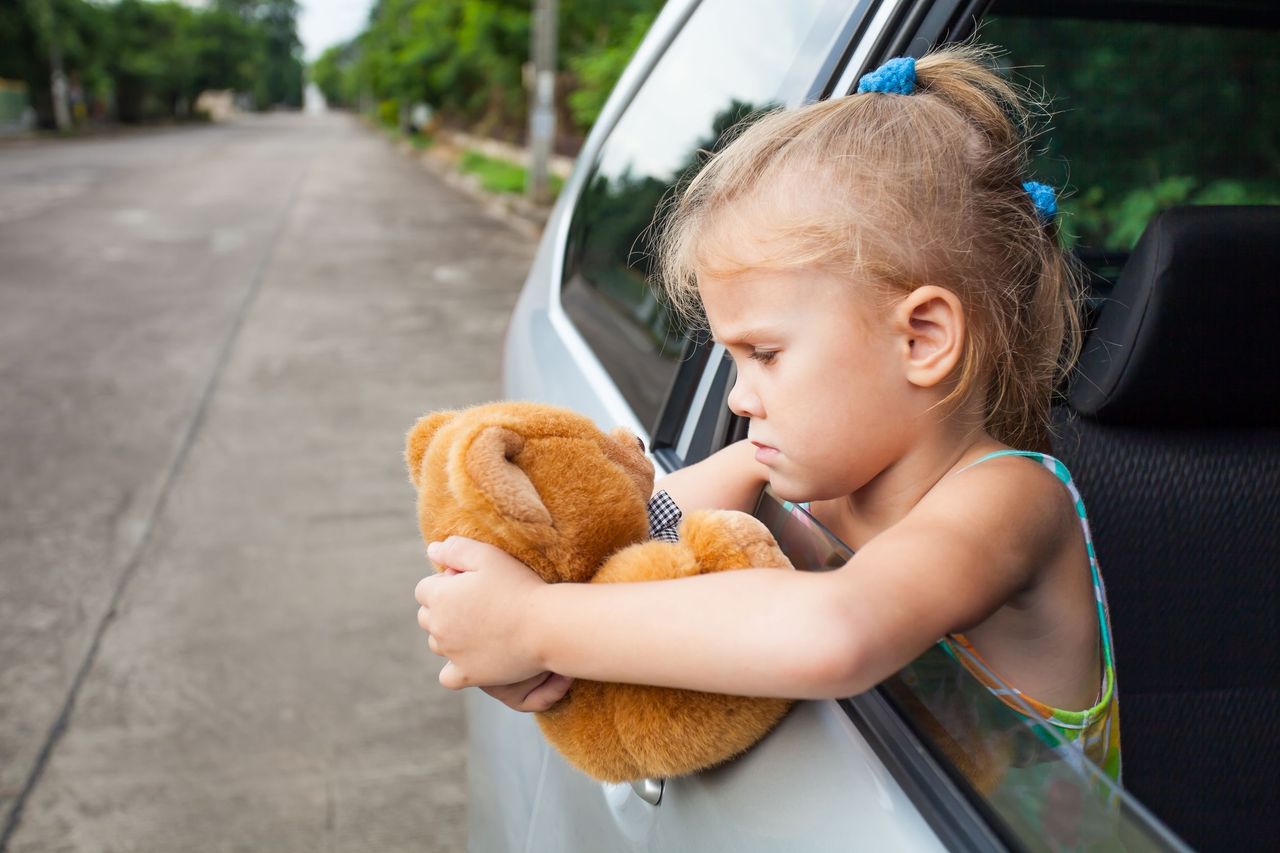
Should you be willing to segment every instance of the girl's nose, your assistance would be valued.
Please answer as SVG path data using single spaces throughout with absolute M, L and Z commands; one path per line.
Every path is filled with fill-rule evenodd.
M 757 394 L 745 386 L 740 376 L 736 381 L 727 398 L 727 403 L 731 411 L 738 416 L 749 418 L 761 418 L 765 415 L 762 402 Z

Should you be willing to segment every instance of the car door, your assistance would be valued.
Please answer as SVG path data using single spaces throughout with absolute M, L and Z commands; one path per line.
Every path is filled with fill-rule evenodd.
M 691 343 L 645 282 L 645 229 L 668 188 L 700 163 L 699 150 L 713 147 L 721 132 L 743 115 L 849 92 L 861 72 L 884 56 L 922 50 L 963 30 L 968 3 L 897 0 L 799 0 L 783 4 L 769 0 L 669 1 L 605 108 L 553 213 L 505 339 L 504 380 L 506 395 L 570 406 L 605 426 L 626 425 L 644 437 L 661 472 L 696 461 L 738 437 L 744 426 L 723 405 L 733 370 L 719 348 Z M 1177 844 L 1108 781 L 1051 747 L 1052 734 L 1035 731 L 964 677 L 962 668 L 928 655 L 881 689 L 841 701 L 801 702 L 766 740 L 735 761 L 691 777 L 610 785 L 592 782 L 548 748 L 533 720 L 473 691 L 468 697 L 471 846 L 477 850 L 643 850 L 994 849 L 1022 846 L 1044 828 L 1039 816 L 1051 790 L 1080 808 L 1065 822 L 1064 839 L 1084 826 L 1110 839 L 1123 826 L 1136 847 Z M 798 568 L 834 568 L 849 552 L 805 512 L 765 494 L 758 509 Z M 969 754 L 985 756 L 995 743 L 999 755 L 1035 756 L 1036 782 L 1001 763 L 990 792 L 963 772 Z M 959 682 L 960 709 L 935 707 L 937 694 L 956 695 Z

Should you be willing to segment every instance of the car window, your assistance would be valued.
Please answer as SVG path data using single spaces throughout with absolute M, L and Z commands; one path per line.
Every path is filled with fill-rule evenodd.
M 1007 49 L 1006 64 L 1049 94 L 1053 114 L 1052 125 L 1035 164 L 1036 178 L 1066 189 L 1061 200 L 1064 231 L 1087 263 L 1111 279 L 1151 219 L 1163 209 L 1181 204 L 1280 204 L 1280 97 L 1280 52 L 1276 51 L 1276 29 L 1247 26 L 1247 19 L 1228 20 L 1223 11 L 1191 15 L 1188 9 L 1178 10 L 1178 21 L 1135 20 L 1129 7 L 1127 19 L 1098 20 L 1099 4 L 1091 4 L 1093 18 L 1071 17 L 1072 4 L 1021 0 L 997 0 L 981 26 L 981 39 Z
M 900 732 L 887 735 L 906 756 L 918 755 L 917 742 L 932 754 L 933 768 L 960 782 L 964 793 L 1013 846 L 1036 850 L 1121 849 L 1132 851 L 1186 849 L 1164 826 L 1051 727 L 1016 712 L 1000 700 L 938 644 L 868 694 L 842 701 L 848 713 L 867 727 L 875 718 L 859 706 L 884 701 L 907 726 L 915 743 L 903 743 Z M 841 567 L 853 552 L 804 509 L 779 499 L 766 489 L 755 511 L 798 570 L 827 571 Z M 923 787 L 938 792 L 939 779 L 925 779 Z M 955 827 L 934 826 L 941 834 Z M 946 820 L 938 815 L 935 795 L 934 820 Z
M 704 0 L 674 39 L 609 134 L 594 163 L 570 222 L 561 295 L 566 312 L 598 357 L 642 423 L 653 425 L 684 349 L 685 333 L 649 286 L 647 230 L 660 199 L 681 176 L 698 166 L 726 129 L 755 112 L 801 100 L 830 53 L 844 21 L 859 3 L 849 0 Z

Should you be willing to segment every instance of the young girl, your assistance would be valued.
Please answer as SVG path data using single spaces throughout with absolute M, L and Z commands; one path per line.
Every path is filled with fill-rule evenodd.
M 543 710 L 561 698 L 575 677 L 746 695 L 803 698 L 843 697 L 869 689 L 938 642 L 967 647 L 1029 706 L 1114 776 L 1119 774 L 1117 699 L 1104 597 L 1081 504 L 1062 463 L 1044 455 L 1051 390 L 1078 344 L 1074 277 L 1057 241 L 1051 190 L 1026 182 L 1028 110 L 1019 93 L 993 71 L 988 54 L 969 46 L 891 62 L 861 80 L 858 94 L 767 115 L 713 157 L 677 199 L 658 245 L 663 287 L 675 308 L 704 322 L 738 367 L 728 406 L 750 422 L 749 437 L 657 483 L 685 511 L 709 507 L 750 510 L 767 482 L 781 499 L 801 502 L 857 553 L 840 570 L 821 573 L 746 570 L 661 582 L 608 585 L 543 584 L 527 567 L 493 547 L 459 537 L 428 546 L 429 559 L 451 571 L 426 578 L 416 587 L 420 623 L 434 652 L 448 659 L 439 680 L 446 687 L 482 686 L 514 709 Z

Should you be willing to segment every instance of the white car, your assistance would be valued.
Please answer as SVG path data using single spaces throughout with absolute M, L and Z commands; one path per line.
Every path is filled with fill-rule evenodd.
M 470 843 L 475 851 L 732 851 L 1006 849 L 1185 849 L 1273 849 L 1277 839 L 1277 532 L 1280 528 L 1280 461 L 1273 371 L 1271 392 L 1205 379 L 1206 363 L 1225 371 L 1240 353 L 1276 361 L 1245 338 L 1272 339 L 1262 324 L 1280 316 L 1274 281 L 1280 232 L 1276 207 L 1189 207 L 1154 215 L 1170 202 L 1266 202 L 1277 189 L 1277 5 L 1271 2 L 1105 0 L 669 0 L 612 94 L 551 216 L 505 340 L 505 395 L 569 406 L 608 428 L 626 425 L 644 439 L 661 474 L 703 458 L 747 433 L 725 404 L 733 369 L 720 347 L 688 341 L 646 284 L 644 232 L 662 195 L 735 120 L 758 109 L 845 95 L 880 62 L 973 34 L 1007 48 L 1010 65 L 1040 66 L 1060 116 L 1042 167 L 1064 169 L 1056 154 L 1071 158 L 1077 197 L 1066 201 L 1101 309 L 1080 370 L 1088 372 L 1058 409 L 1061 429 L 1055 448 L 1081 481 L 1111 598 L 1121 699 L 1126 789 L 1120 789 L 1052 731 L 1014 714 L 936 647 L 876 690 L 837 701 L 802 701 L 770 736 L 738 760 L 691 777 L 607 786 L 582 775 L 546 745 L 532 717 L 468 690 Z M 799 568 L 818 571 L 841 563 L 849 552 L 804 512 L 764 493 L 757 510 Z

